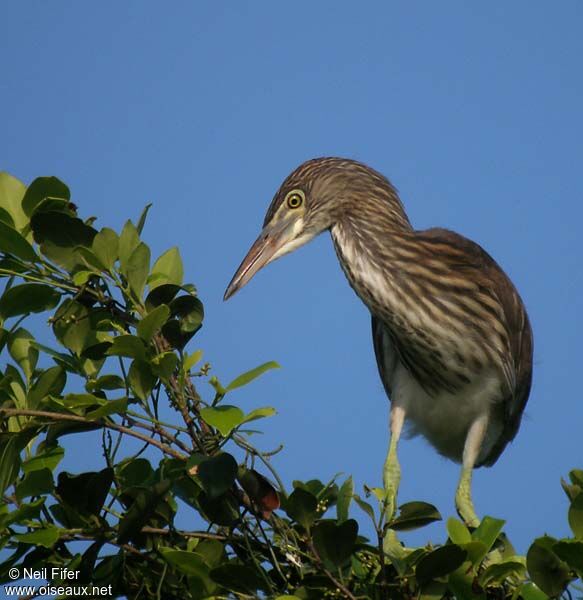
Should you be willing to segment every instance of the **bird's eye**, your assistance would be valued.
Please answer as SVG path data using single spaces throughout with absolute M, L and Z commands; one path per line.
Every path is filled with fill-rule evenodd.
M 287 204 L 288 208 L 293 209 L 297 209 L 302 205 L 303 201 L 303 194 L 298 191 L 293 191 L 288 194 L 287 199 Z

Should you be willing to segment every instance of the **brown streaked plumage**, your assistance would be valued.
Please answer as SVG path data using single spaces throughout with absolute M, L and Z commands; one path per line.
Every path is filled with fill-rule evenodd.
M 437 228 L 420 231 L 413 229 L 394 187 L 385 177 L 363 164 L 343 158 L 318 158 L 303 163 L 285 179 L 267 211 L 263 230 L 226 290 L 225 299 L 237 291 L 264 265 L 302 245 L 324 230 L 330 230 L 339 262 L 352 288 L 371 311 L 374 348 L 382 382 L 391 401 L 391 449 L 385 474 L 385 486 L 396 492 L 399 474 L 395 448 L 405 418 L 411 423 L 413 430 L 424 435 L 441 454 L 464 464 L 456 501 L 460 513 L 470 525 L 476 522 L 468 489 L 473 467 L 493 464 L 517 433 L 530 389 L 532 373 L 532 335 L 526 310 L 513 284 L 493 258 L 477 244 L 452 231 Z

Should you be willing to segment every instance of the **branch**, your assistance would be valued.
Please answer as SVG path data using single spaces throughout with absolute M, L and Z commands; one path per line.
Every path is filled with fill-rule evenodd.
M 24 409 L 2 408 L 0 410 L 0 415 L 15 416 L 27 416 L 48 418 L 57 421 L 68 421 L 86 424 L 95 424 L 120 432 L 124 433 L 132 437 L 136 438 L 156 447 L 166 454 L 175 458 L 185 461 L 188 457 L 175 450 L 169 446 L 154 439 L 129 428 L 110 421 L 100 420 L 92 421 L 80 416 L 46 411 Z

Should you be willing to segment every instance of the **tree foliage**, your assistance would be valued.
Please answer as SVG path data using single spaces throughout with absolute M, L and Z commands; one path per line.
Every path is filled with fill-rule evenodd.
M 286 490 L 272 463 L 272 454 L 253 447 L 250 439 L 258 422 L 275 414 L 273 407 L 260 407 L 248 412 L 236 405 L 236 391 L 278 365 L 272 362 L 260 366 L 223 385 L 189 343 L 202 326 L 205 311 L 194 286 L 183 281 L 184 271 L 178 248 L 171 248 L 154 261 L 142 235 L 148 207 L 135 223 L 127 221 L 120 233 L 79 216 L 67 186 L 55 177 L 36 178 L 28 188 L 8 174 L 0 174 L 0 275 L 4 283 L 0 300 L 0 420 L 0 542 L 5 560 L 0 566 L 1 582 L 8 582 L 10 568 L 66 567 L 81 574 L 81 582 L 111 586 L 114 597 L 183 599 L 242 598 L 318 599 L 323 598 L 506 598 L 535 600 L 572 593 L 575 580 L 583 575 L 583 471 L 573 470 L 564 488 L 570 500 L 568 518 L 573 536 L 559 540 L 545 535 L 534 540 L 526 556 L 517 555 L 502 530 L 504 522 L 487 516 L 473 532 L 456 518 L 447 519 L 444 543 L 415 548 L 398 545 L 392 551 L 382 550 L 386 533 L 417 528 L 442 518 L 434 507 L 424 502 L 407 502 L 390 522 L 384 521 L 385 490 L 367 487 L 359 496 L 350 477 L 340 481 L 293 481 L 293 490 Z M 78 453 L 88 446 L 90 454 L 104 456 L 101 470 L 69 473 L 60 466 L 67 453 Z M 356 517 L 372 522 L 373 540 L 361 535 Z M 196 527 L 186 531 L 175 524 L 180 512 Z

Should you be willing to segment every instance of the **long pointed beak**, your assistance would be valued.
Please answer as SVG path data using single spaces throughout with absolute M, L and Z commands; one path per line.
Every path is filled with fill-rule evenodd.
M 280 222 L 267 225 L 253 244 L 234 275 L 225 292 L 223 300 L 226 300 L 232 296 L 251 280 L 256 273 L 274 259 L 279 250 L 290 241 L 293 235 L 293 231 L 292 222 L 284 219 Z

